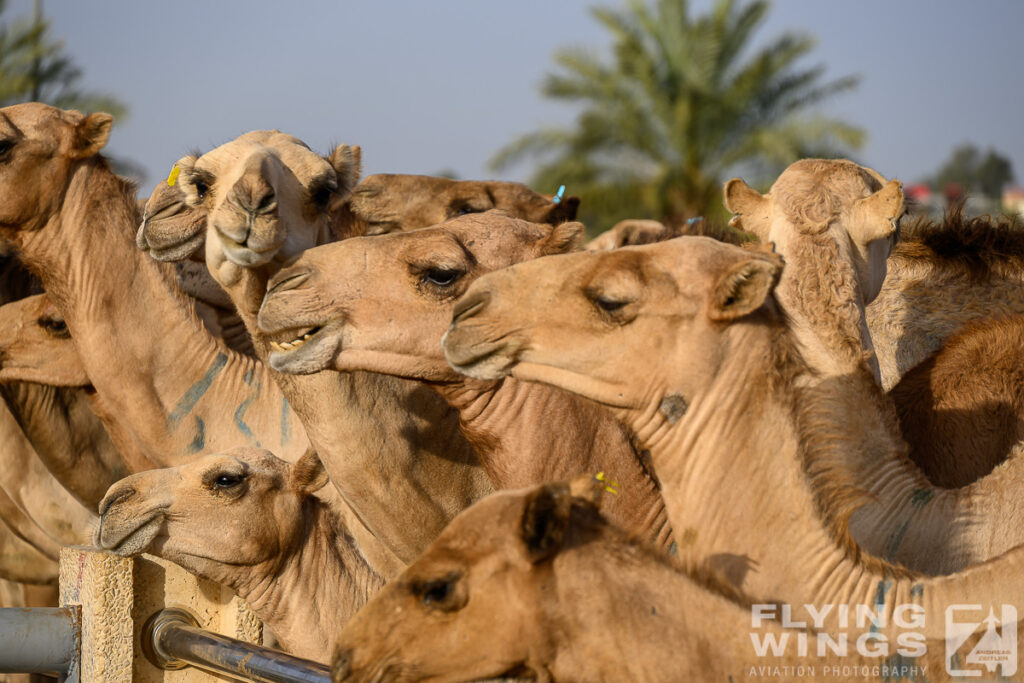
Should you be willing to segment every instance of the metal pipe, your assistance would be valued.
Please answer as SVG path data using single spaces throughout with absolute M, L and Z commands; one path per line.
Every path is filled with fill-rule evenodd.
M 163 669 L 178 669 L 189 665 L 244 681 L 261 681 L 267 683 L 330 683 L 329 666 L 300 658 L 201 629 L 193 616 L 183 609 L 169 608 L 156 613 L 147 621 L 142 634 L 143 653 L 157 667 Z
M 0 673 L 36 673 L 57 675 L 65 679 L 77 680 L 80 642 L 80 607 L 64 607 L 60 608 L 0 608 Z

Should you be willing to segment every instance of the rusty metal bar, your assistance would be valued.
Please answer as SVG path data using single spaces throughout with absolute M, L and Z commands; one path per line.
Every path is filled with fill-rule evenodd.
M 0 673 L 36 673 L 57 675 L 63 680 L 77 682 L 79 678 L 80 614 L 78 606 L 58 608 L 0 608 Z
M 168 608 L 156 613 L 147 621 L 142 634 L 143 653 L 157 667 L 163 669 L 179 669 L 189 665 L 244 681 L 260 681 L 266 683 L 330 683 L 330 675 L 328 666 L 201 629 L 192 615 L 183 609 Z

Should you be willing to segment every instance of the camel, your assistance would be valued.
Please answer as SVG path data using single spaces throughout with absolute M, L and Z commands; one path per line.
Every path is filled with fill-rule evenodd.
M 702 218 L 675 226 L 666 225 L 658 221 L 646 219 L 626 219 L 619 222 L 584 245 L 585 251 L 605 251 L 619 247 L 654 243 L 684 235 L 712 237 L 721 241 L 733 244 L 741 244 L 757 241 L 754 236 Z
M 271 367 L 282 372 L 305 374 L 326 370 L 378 372 L 427 383 L 459 411 L 462 432 L 474 447 L 495 489 L 511 488 L 603 470 L 622 490 L 608 508 L 609 517 L 616 523 L 667 548 L 672 540 L 657 485 L 643 466 L 627 434 L 609 412 L 560 390 L 510 379 L 483 383 L 456 374 L 444 359 L 440 344 L 457 297 L 479 275 L 534 257 L 576 249 L 583 232 L 582 223 L 563 223 L 555 228 L 514 218 L 500 211 L 460 216 L 434 227 L 373 237 L 353 238 L 311 249 L 273 278 L 259 314 L 260 333 L 272 342 Z
M 867 361 L 877 378 L 881 376 L 864 316 L 864 307 L 878 295 L 886 275 L 886 261 L 896 240 L 898 223 L 904 212 L 902 185 L 898 180 L 887 180 L 874 170 L 845 160 L 804 159 L 791 164 L 778 178 L 767 195 L 761 195 L 736 177 L 725 183 L 724 204 L 734 215 L 729 225 L 757 236 L 763 244 L 771 242 L 789 265 L 779 286 L 778 297 L 794 321 L 803 355 L 817 372 L 843 374 L 862 363 L 865 353 L 871 354 Z
M 331 373 L 305 378 L 274 376 L 298 416 L 338 490 L 374 536 L 404 562 L 412 561 L 458 511 L 492 489 L 470 446 L 458 431 L 458 415 L 428 389 L 413 382 L 370 373 Z M 330 162 L 312 153 L 300 140 L 274 131 L 255 131 L 195 158 L 193 165 L 183 164 L 178 180 L 190 207 L 207 211 L 206 266 L 229 295 L 250 332 L 257 355 L 265 359 L 269 352 L 254 323 L 269 279 L 283 263 L 311 245 L 330 238 L 330 210 L 345 199 L 359 172 L 359 150 L 342 144 L 332 153 Z M 252 226 L 244 241 L 238 231 L 240 222 Z M 329 171 L 339 177 L 333 185 L 323 185 Z M 244 205 L 254 207 L 250 213 L 239 208 Z
M 968 321 L 976 318 L 1024 314 L 1024 291 L 1021 287 L 1024 262 L 1024 228 L 1018 219 L 982 217 L 967 218 L 961 208 L 952 210 L 938 223 L 921 218 L 912 222 L 901 230 L 900 242 L 888 260 L 888 275 L 878 297 L 867 308 L 867 323 L 877 347 L 884 387 L 888 390 L 909 370 L 937 351 L 943 340 Z
M 972 487 L 953 491 L 932 488 L 906 457 L 892 417 L 869 370 L 863 365 L 847 375 L 820 375 L 801 357 L 793 323 L 773 294 L 782 266 L 777 254 L 740 249 L 702 238 L 685 238 L 602 253 L 549 256 L 485 275 L 472 284 L 459 302 L 444 343 L 447 358 L 457 370 L 482 380 L 506 375 L 568 389 L 613 409 L 649 452 L 663 492 L 681 558 L 689 567 L 709 567 L 750 595 L 800 602 L 835 603 L 868 593 L 888 581 L 897 592 L 910 591 L 918 578 L 892 561 L 932 574 L 949 573 L 997 556 L 1022 542 L 1020 511 L 1006 496 L 1019 488 L 1019 473 L 1005 467 Z M 743 501 L 722 495 L 725 491 L 743 491 Z M 775 533 L 786 533 L 787 543 L 778 543 Z
M 342 520 L 331 507 L 314 494 L 329 482 L 319 459 L 312 450 L 291 465 L 263 449 L 239 447 L 222 454 L 208 454 L 185 465 L 133 474 L 114 485 L 99 506 L 101 516 L 94 545 L 126 557 L 145 552 L 173 561 L 198 576 L 223 584 L 234 590 L 272 630 L 288 653 L 326 663 L 334 636 L 361 605 L 384 584 L 382 578 L 371 569 Z
M 208 334 L 175 284 L 173 268 L 147 257 L 133 244 L 138 220 L 131 188 L 110 171 L 99 152 L 108 137 L 112 118 L 105 114 L 82 115 L 33 102 L 0 109 L 0 137 L 11 143 L 0 176 L 0 194 L 11 199 L 0 212 L 0 235 L 14 244 L 28 269 L 39 276 L 49 297 L 65 318 L 87 374 L 105 409 L 99 417 L 113 434 L 125 433 L 145 461 L 128 463 L 132 472 L 185 462 L 201 454 L 245 444 L 274 447 L 280 457 L 294 462 L 310 445 L 292 409 L 260 362 L 233 352 Z M 347 507 L 341 510 L 364 551 L 384 574 L 397 570 L 401 562 L 374 538 Z M 128 459 L 134 449 L 120 449 L 123 455 Z
M 840 628 L 818 629 L 806 615 L 788 628 L 778 616 L 788 606 L 798 615 L 801 606 L 754 603 L 705 574 L 678 571 L 659 556 L 606 522 L 589 497 L 575 497 L 567 484 L 550 484 L 528 490 L 496 492 L 459 515 L 417 561 L 379 592 L 339 634 L 332 664 L 333 683 L 391 680 L 467 681 L 510 676 L 548 681 L 741 681 L 772 677 L 781 680 L 949 680 L 946 635 L 943 631 L 946 605 L 960 601 L 955 585 L 928 586 L 913 604 L 886 614 L 872 596 L 856 605 L 869 614 L 882 615 L 875 627 L 869 619 Z M 952 651 L 965 663 L 987 631 L 982 624 L 959 635 L 966 641 Z M 825 642 L 848 642 L 842 657 Z M 1013 675 L 1017 662 L 1011 659 L 1001 672 Z M 768 641 L 782 645 L 774 655 L 764 646 Z M 858 638 L 880 647 L 856 647 Z M 807 651 L 800 652 L 798 640 L 806 637 Z
M 943 341 L 938 351 L 908 371 L 888 393 L 895 404 L 903 437 L 910 445 L 910 457 L 935 485 L 947 488 L 963 487 L 987 475 L 1024 439 L 1024 376 L 1020 373 L 1024 362 L 1024 319 L 1020 316 L 1001 316 L 970 321 Z

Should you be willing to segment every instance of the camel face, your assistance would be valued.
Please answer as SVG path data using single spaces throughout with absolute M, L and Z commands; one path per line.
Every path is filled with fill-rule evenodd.
M 172 185 L 167 181 L 161 181 L 152 192 L 143 210 L 143 219 L 136 237 L 137 244 L 140 249 L 149 251 L 151 256 L 158 261 L 181 261 L 198 252 L 205 242 L 207 212 L 189 205 L 181 184 L 176 182 Z M 185 166 L 194 166 L 197 157 L 187 156 L 176 162 L 175 169 Z
M 366 235 L 375 235 L 433 225 L 466 214 L 481 213 L 494 209 L 505 210 L 519 218 L 532 222 L 555 224 L 574 220 L 579 202 L 577 197 L 566 197 L 555 203 L 553 196 L 540 194 L 519 183 L 492 181 L 460 181 L 439 177 L 398 174 L 378 174 L 366 177 L 355 189 L 349 202 L 350 211 L 367 225 Z
M 182 466 L 145 471 L 125 478 L 110 488 L 99 506 L 100 522 L 94 541 L 97 546 L 123 556 L 146 552 L 157 554 L 205 576 L 217 576 L 215 564 L 250 565 L 272 561 L 301 536 L 303 498 L 325 482 L 327 477 L 309 476 L 319 461 L 309 462 L 316 455 L 310 455 L 292 466 L 265 450 L 249 447 L 239 447 L 225 453 L 205 456 Z
M 612 407 L 637 408 L 659 402 L 675 421 L 683 412 L 689 399 L 711 380 L 725 353 L 726 333 L 732 321 L 743 320 L 766 304 L 782 267 L 776 255 L 725 245 L 708 238 L 682 237 L 667 242 L 606 252 L 569 254 L 538 259 L 487 275 L 473 284 L 459 302 L 444 342 L 445 355 L 455 369 L 474 378 L 491 379 L 506 375 L 561 387 Z
M 0 381 L 24 381 L 57 386 L 89 386 L 90 382 L 63 318 L 45 294 L 39 294 L 0 306 Z
M 865 305 L 877 297 L 886 274 L 886 261 L 898 236 L 897 225 L 904 212 L 904 200 L 901 183 L 895 180 L 888 181 L 874 170 L 845 160 L 826 160 L 806 159 L 791 164 L 773 185 L 768 195 L 761 196 L 736 177 L 725 184 L 725 206 L 736 215 L 729 224 L 755 234 L 764 242 L 773 242 L 787 259 L 808 236 L 829 235 L 835 240 L 841 255 L 853 263 Z
M 100 113 L 84 116 L 76 111 L 65 111 L 39 103 L 28 103 L 2 108 L 0 118 L 0 189 L 3 199 L 0 203 L 0 230 L 38 230 L 60 209 L 68 179 L 77 161 L 94 156 L 107 143 L 113 118 L 109 115 Z
M 277 131 L 252 131 L 193 160 L 186 158 L 179 162 L 180 173 L 178 181 L 189 205 L 206 211 L 209 231 L 228 260 L 242 267 L 257 267 L 276 259 L 282 261 L 324 240 L 328 232 L 331 205 L 347 195 L 358 173 L 359 150 L 341 144 L 328 159 L 316 155 L 301 140 Z M 207 240 L 207 250 L 213 240 Z
M 543 626 L 543 601 L 555 599 L 555 587 L 549 584 L 551 560 L 560 550 L 570 524 L 572 502 L 567 485 L 550 485 L 527 491 L 503 491 L 490 496 L 458 515 L 419 559 L 385 587 L 350 621 L 338 638 L 332 669 L 332 681 L 398 680 L 475 680 L 533 668 L 531 664 L 551 656 L 549 634 Z
M 499 211 L 463 216 L 434 227 L 376 237 L 359 237 L 321 246 L 304 253 L 296 263 L 278 273 L 270 283 L 259 317 L 260 329 L 273 338 L 270 364 L 279 371 L 305 374 L 331 367 L 340 370 L 368 370 L 425 379 L 440 379 L 452 375 L 439 346 L 456 300 L 477 277 L 488 272 L 542 255 L 567 251 L 577 246 L 584 227 L 578 223 L 564 223 L 556 227 L 523 221 Z

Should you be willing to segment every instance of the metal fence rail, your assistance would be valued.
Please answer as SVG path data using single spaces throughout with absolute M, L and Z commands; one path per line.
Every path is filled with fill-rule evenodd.
M 57 608 L 0 608 L 0 673 L 36 673 L 56 675 L 65 681 L 79 681 L 80 623 L 80 610 L 76 607 Z
M 142 636 L 142 647 L 147 658 L 156 666 L 163 669 L 176 669 L 191 665 L 207 671 L 229 676 L 238 680 L 271 683 L 330 683 L 329 669 L 326 665 L 292 656 L 201 629 L 194 618 L 185 610 L 168 608 L 154 614 L 145 625 Z

